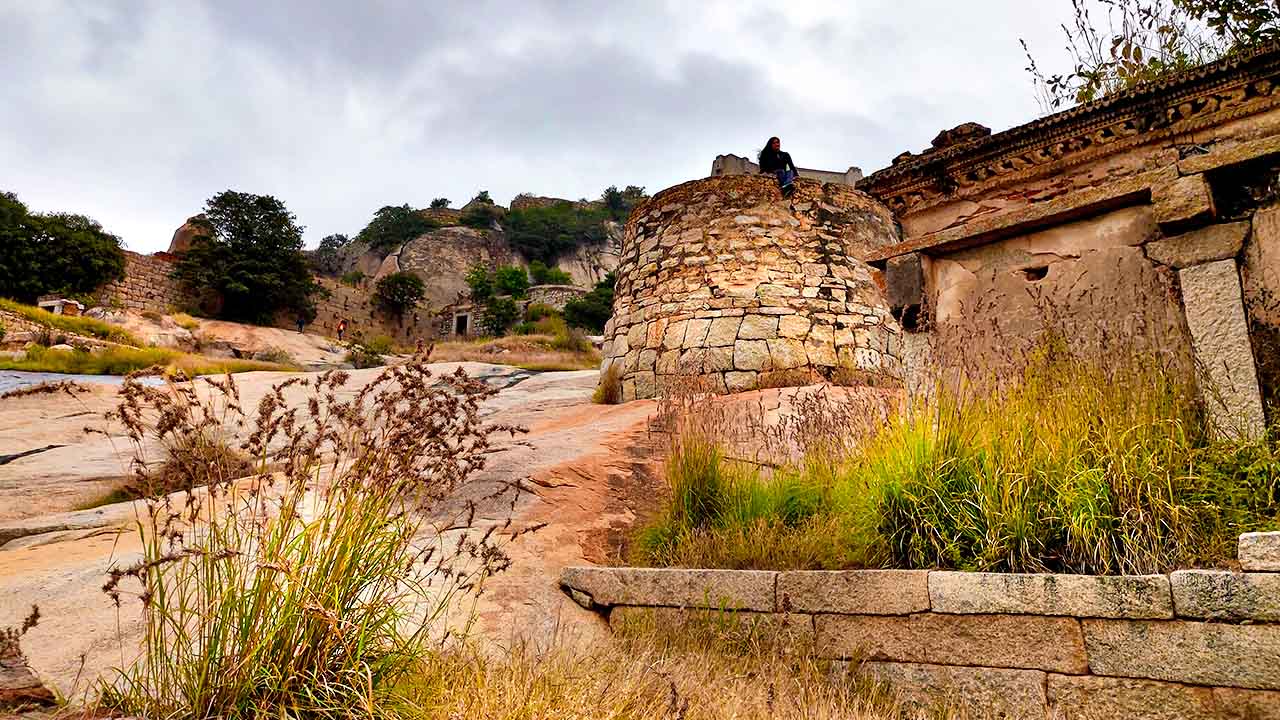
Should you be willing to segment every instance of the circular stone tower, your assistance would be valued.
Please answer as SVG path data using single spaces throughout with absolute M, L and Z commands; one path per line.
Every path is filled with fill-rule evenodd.
M 735 392 L 835 375 L 840 369 L 895 374 L 900 370 L 900 329 L 889 313 L 878 272 L 861 260 L 871 250 L 899 242 L 898 228 L 888 208 L 853 187 L 801 179 L 791 198 L 783 198 L 772 176 L 734 175 L 691 181 L 663 191 L 636 208 L 627 224 L 617 276 L 613 315 L 606 326 L 602 375 L 617 365 L 624 400 L 654 397 L 665 384 L 681 376 L 702 376 L 719 392 Z

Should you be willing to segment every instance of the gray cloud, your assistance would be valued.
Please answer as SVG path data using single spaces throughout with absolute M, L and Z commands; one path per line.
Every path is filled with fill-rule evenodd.
M 768 135 L 778 134 L 803 166 L 873 170 L 904 149 L 920 150 L 942 128 L 974 119 L 999 129 L 1030 119 L 1036 111 L 1017 38 L 1024 35 L 1051 57 L 1064 10 L 1010 0 L 974 2 L 862 0 L 844 5 L 709 0 L 705 2 L 301 2 L 127 0 L 113 4 L 56 0 L 0 0 L 0 188 L 15 191 L 35 209 L 85 211 L 142 252 L 165 248 L 173 228 L 222 188 L 274 194 L 295 210 L 311 244 L 329 232 L 357 232 L 376 207 L 447 196 L 459 204 L 484 187 L 501 202 L 522 191 L 567 197 L 596 196 L 608 184 L 640 184 L 654 190 L 705 174 L 716 153 L 752 153 Z

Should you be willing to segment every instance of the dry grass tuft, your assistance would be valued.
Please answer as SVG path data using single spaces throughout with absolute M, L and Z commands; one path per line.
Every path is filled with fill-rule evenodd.
M 621 403 L 622 399 L 621 372 L 617 363 L 609 366 L 601 376 L 592 398 L 592 402 L 597 404 L 614 405 Z
M 435 344 L 432 354 L 432 362 L 480 362 L 513 366 L 536 371 L 560 371 L 592 369 L 599 366 L 601 357 L 594 349 L 583 350 L 581 346 L 557 347 L 557 337 L 552 335 L 515 335 L 498 338 L 483 338 L 474 340 L 442 342 Z

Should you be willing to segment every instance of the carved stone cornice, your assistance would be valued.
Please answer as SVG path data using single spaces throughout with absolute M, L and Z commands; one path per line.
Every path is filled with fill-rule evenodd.
M 906 157 L 858 182 L 857 187 L 882 201 L 899 216 L 953 199 L 970 196 L 996 187 L 1048 175 L 1138 146 L 1210 127 L 1280 106 L 1280 43 L 1272 43 L 1157 81 L 1143 84 L 996 134 Z

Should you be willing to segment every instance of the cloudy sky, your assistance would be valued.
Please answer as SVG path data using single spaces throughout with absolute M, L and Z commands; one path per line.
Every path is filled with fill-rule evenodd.
M 0 0 L 0 189 L 14 191 L 34 210 L 88 213 L 141 253 L 165 249 L 175 228 L 224 188 L 277 196 L 297 215 L 310 246 L 331 232 L 356 233 L 383 204 L 425 205 L 440 195 L 459 205 L 484 188 L 503 205 L 519 191 L 570 198 L 597 197 L 605 186 L 639 184 L 652 191 L 707 174 L 717 153 L 752 154 L 774 133 L 802 166 L 873 171 L 904 150 L 921 150 L 940 129 L 975 120 L 1000 131 L 1039 115 L 1018 38 L 1028 39 L 1042 66 L 1063 66 L 1059 23 L 1068 18 L 1069 0 L 847 0 L 822 2 L 731 0 L 568 1 L 328 0 Z

